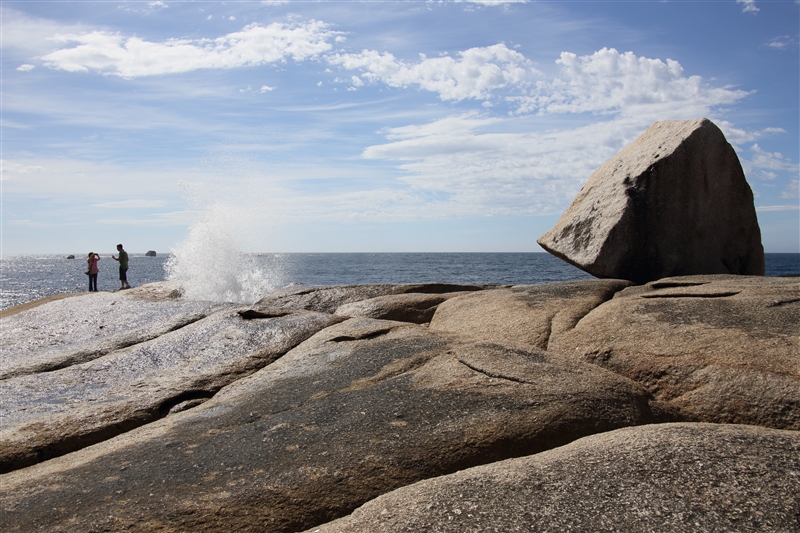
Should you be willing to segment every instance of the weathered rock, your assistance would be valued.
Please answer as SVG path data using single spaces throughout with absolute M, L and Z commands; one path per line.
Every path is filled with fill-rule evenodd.
M 434 283 L 425 283 L 421 284 L 371 284 L 327 286 L 306 286 L 302 284 L 292 284 L 267 295 L 255 304 L 256 308 L 261 306 L 270 308 L 303 309 L 331 313 L 343 305 L 382 296 L 412 293 L 433 294 L 442 294 L 465 291 L 476 291 L 497 287 L 488 285 L 465 285 Z
M 666 416 L 639 385 L 592 365 L 540 352 L 526 352 L 472 342 L 461 337 L 429 331 L 427 327 L 370 319 L 352 319 L 323 330 L 268 367 L 226 388 L 202 406 L 158 421 L 92 447 L 1 477 L 0 505 L 4 531 L 68 531 L 117 530 L 140 531 L 297 531 L 341 516 L 382 493 L 416 481 L 492 461 L 539 452 L 589 434 L 661 420 Z
M 677 532 L 688 531 L 800 531 L 800 433 L 743 426 L 700 424 L 669 424 L 629 428 L 587 437 L 563 447 L 532 456 L 469 469 L 402 488 L 367 503 L 349 516 L 311 530 L 307 533 L 396 533 L 520 531 L 544 532 L 647 531 Z
M 146 252 L 145 256 L 150 257 L 156 257 L 157 255 L 156 251 L 150 250 Z
M 82 448 L 163 417 L 172 412 L 202 403 L 224 386 L 264 367 L 316 332 L 344 318 L 305 311 L 282 311 L 272 315 L 247 316 L 247 310 L 227 309 L 146 342 L 107 354 L 94 360 L 52 371 L 0 381 L 0 420 L 0 472 L 6 472 Z
M 473 293 L 451 299 L 438 307 L 430 325 L 432 330 L 460 333 L 470 336 L 479 342 L 489 342 L 526 349 L 547 349 L 551 336 L 574 327 L 579 320 L 593 309 L 610 299 L 619 291 L 631 285 L 630 282 L 618 280 L 588 280 L 582 281 L 523 286 Z
M 763 249 L 751 191 L 746 181 L 737 156 L 719 129 L 706 118 L 688 121 L 664 121 L 655 123 L 635 141 L 594 172 L 568 209 L 554 227 L 538 239 L 539 244 L 551 253 L 597 277 L 626 279 L 642 283 L 672 276 L 696 274 L 725 274 L 764 275 Z
M 460 292 L 441 294 L 423 294 L 415 293 L 381 296 L 343 305 L 336 309 L 335 314 L 344 316 L 372 318 L 408 322 L 419 324 L 430 322 L 439 304 L 451 298 L 465 294 Z
M 690 276 L 663 280 L 621 291 L 611 300 L 591 311 L 572 328 L 551 335 L 549 348 L 598 365 L 642 383 L 659 399 L 680 407 L 687 416 L 700 421 L 751 424 L 784 429 L 800 430 L 800 285 L 796 279 L 734 276 Z
M 213 311 L 231 306 L 229 304 L 178 300 L 179 286 L 167 282 L 150 284 L 123 292 L 99 292 L 49 301 L 41 306 L 28 305 L 26 310 L 2 317 L 0 324 L 0 380 L 22 375 L 55 370 L 95 359 L 111 352 L 156 338 L 166 333 L 183 327 L 207 316 Z

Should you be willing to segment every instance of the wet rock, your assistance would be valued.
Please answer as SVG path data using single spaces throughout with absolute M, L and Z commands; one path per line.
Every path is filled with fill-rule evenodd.
M 526 349 L 534 348 L 547 349 L 552 335 L 572 328 L 582 317 L 626 287 L 631 286 L 630 282 L 618 280 L 587 280 L 582 281 L 523 286 L 473 293 L 451 299 L 438 307 L 430 325 L 432 330 L 460 333 L 470 336 L 480 342 L 489 342 Z
M 0 396 L 4 398 L 0 410 L 0 473 L 19 468 L 91 445 L 206 400 L 223 387 L 267 365 L 316 332 L 343 319 L 335 316 L 304 311 L 288 312 L 273 318 L 246 318 L 233 309 L 226 309 L 145 342 L 98 357 L 86 363 L 70 365 L 57 370 L 12 378 L 0 382 Z
M 370 319 L 353 319 L 324 329 L 266 368 L 229 386 L 200 406 L 168 417 L 95 446 L 4 476 L 0 503 L 5 531 L 176 530 L 191 531 L 288 532 L 307 528 L 345 514 L 374 497 L 401 486 L 484 463 L 540 452 L 593 433 L 662 420 L 665 415 L 640 386 L 595 366 L 538 351 L 523 351 L 476 343 L 460 336 L 433 332 L 422 326 Z
M 258 301 L 255 305 L 274 308 L 303 309 L 331 313 L 343 305 L 382 296 L 413 293 L 432 294 L 443 294 L 464 291 L 475 291 L 497 287 L 488 285 L 466 285 L 435 283 L 425 283 L 423 284 L 377 284 L 322 286 L 306 286 L 302 284 L 292 284 L 268 295 Z
M 733 276 L 690 276 L 666 279 L 621 291 L 611 300 L 591 311 L 571 329 L 554 334 L 550 341 L 550 349 L 599 365 L 643 384 L 659 399 L 680 407 L 687 416 L 700 421 L 751 424 L 784 429 L 800 430 L 800 286 L 795 279 Z
M 800 433 L 742 426 L 685 423 L 629 428 L 583 438 L 566 446 L 532 456 L 469 469 L 402 488 L 365 504 L 350 516 L 310 530 L 306 533 L 355 533 L 513 531 L 798 531 L 800 511 Z
M 231 306 L 224 303 L 184 301 L 173 293 L 180 290 L 179 285 L 164 282 L 150 284 L 123 292 L 101 292 L 53 300 L 38 306 L 29 305 L 26 310 L 3 317 L 0 332 L 0 380 L 33 373 L 51 371 L 92 360 L 114 351 L 153 339 L 208 316 L 212 311 Z
M 763 249 L 751 191 L 735 152 L 719 129 L 707 119 L 656 122 L 634 142 L 594 172 L 556 225 L 536 241 L 549 252 L 597 277 L 625 279 L 641 283 L 672 276 L 699 274 L 723 274 L 764 275 Z
M 443 294 L 425 294 L 415 293 L 381 296 L 343 305 L 336 309 L 335 314 L 343 316 L 373 318 L 391 320 L 421 324 L 430 322 L 439 304 L 452 298 L 466 293 L 454 292 Z

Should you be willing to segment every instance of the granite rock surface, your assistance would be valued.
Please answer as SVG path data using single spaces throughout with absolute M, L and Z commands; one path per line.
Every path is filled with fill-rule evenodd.
M 604 529 L 681 531 L 680 519 L 709 531 L 715 519 L 723 529 L 796 531 L 797 465 L 800 287 L 796 279 L 711 275 L 669 278 L 639 286 L 611 279 L 512 287 L 429 284 L 322 287 L 288 286 L 249 306 L 184 300 L 180 287 L 165 282 L 111 295 L 99 293 L 54 301 L 0 318 L 4 353 L 15 372 L 1 381 L 0 453 L 6 472 L 0 476 L 0 520 L 4 531 L 310 531 L 374 501 L 336 525 L 343 531 L 381 531 L 380 527 L 449 532 L 443 521 L 455 521 L 460 531 L 596 529 L 600 515 Z M 110 307 L 112 332 L 101 332 L 85 309 Z M 392 509 L 408 504 L 408 521 Z M 175 316 L 196 316 L 173 328 Z M 133 342 L 113 344 L 133 331 Z M 69 358 L 85 349 L 91 356 Z
M 392 533 L 528 531 L 546 532 L 647 531 L 676 532 L 688 531 L 787 532 L 800 530 L 800 433 L 745 426 L 685 423 L 629 428 L 587 437 L 555 450 L 474 468 L 404 487 L 373 500 L 346 517 L 310 530 L 306 533 Z

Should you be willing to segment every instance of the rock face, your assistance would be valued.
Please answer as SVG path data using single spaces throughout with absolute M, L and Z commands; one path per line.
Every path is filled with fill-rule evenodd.
M 713 275 L 670 278 L 637 287 L 624 280 L 596 280 L 511 287 L 423 284 L 284 288 L 249 306 L 183 300 L 180 284 L 164 282 L 117 293 L 94 293 L 13 309 L 0 319 L 0 398 L 0 520 L 4 532 L 141 531 L 245 532 L 346 531 L 686 530 L 798 530 L 800 384 L 800 286 L 796 279 Z M 376 499 L 348 518 L 323 526 Z
M 353 319 L 325 329 L 261 371 L 235 383 L 204 404 L 104 443 L 6 476 L 0 503 L 5 511 L 4 531 L 115 530 L 140 531 L 164 530 L 292 532 L 342 516 L 367 500 L 404 485 L 475 465 L 553 448 L 585 435 L 626 426 L 667 420 L 639 385 L 597 367 L 538 352 L 524 352 L 495 345 L 477 345 L 460 337 L 432 332 L 421 326 L 370 319 Z
M 691 121 L 664 121 L 655 123 L 635 141 L 594 172 L 566 212 L 552 229 L 538 239 L 538 243 L 549 252 L 597 277 L 624 279 L 642 283 L 667 277 L 696 274 L 727 274 L 764 275 L 763 249 L 751 191 L 735 152 L 717 126 L 705 118 Z
M 691 276 L 663 280 L 623 290 L 610 301 L 592 310 L 572 329 L 554 336 L 550 344 L 551 350 L 599 365 L 643 384 L 658 398 L 679 407 L 689 419 L 711 422 L 751 424 L 800 431 L 800 284 L 797 279 L 730 276 Z
M 384 495 L 356 510 L 352 515 L 323 526 L 311 529 L 306 533 L 406 533 L 488 531 L 798 531 L 800 511 L 800 433 L 741 426 L 701 424 L 670 424 L 624 429 L 585 438 L 558 449 L 528 457 L 501 462 L 414 484 Z
M 444 331 L 468 335 L 478 341 L 518 347 L 522 349 L 547 349 L 553 336 L 575 327 L 576 323 L 592 310 L 632 283 L 619 280 L 588 280 L 584 281 L 522 286 L 468 294 L 439 305 L 430 325 L 431 330 Z
M 277 313 L 273 316 L 246 317 L 229 308 L 148 341 L 110 353 L 91 361 L 54 370 L 0 381 L 0 397 L 4 398 L 2 409 L 3 423 L 0 433 L 0 473 L 19 468 L 87 446 L 163 417 L 172 412 L 202 403 L 223 387 L 264 367 L 310 336 L 343 319 L 331 315 L 302 311 Z
M 441 303 L 453 297 L 465 294 L 460 292 L 441 294 L 403 294 L 382 296 L 342 305 L 335 310 L 335 314 L 350 317 L 362 317 L 392 320 L 421 324 L 429 322 Z

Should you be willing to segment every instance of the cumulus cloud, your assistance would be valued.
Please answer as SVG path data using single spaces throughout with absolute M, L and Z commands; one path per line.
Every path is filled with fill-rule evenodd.
M 35 68 L 34 65 L 28 64 L 24 64 L 19 66 L 16 70 L 24 72 L 27 72 L 32 70 Z
M 643 58 L 609 49 L 603 49 L 592 55 L 580 57 L 566 53 L 561 55 L 562 75 L 551 82 L 537 82 L 525 98 L 514 98 L 521 106 L 519 112 L 507 118 L 478 113 L 447 117 L 430 123 L 393 128 L 385 131 L 387 142 L 369 147 L 362 153 L 364 158 L 394 161 L 403 174 L 400 180 L 421 198 L 428 198 L 429 216 L 466 216 L 474 213 L 529 215 L 561 213 L 594 170 L 631 142 L 656 120 L 707 117 L 714 119 L 716 109 L 746 96 L 747 92 L 709 85 L 698 76 L 686 76 L 677 61 Z M 585 117 L 582 125 L 546 131 L 541 125 L 542 115 L 600 113 L 604 119 Z M 792 165 L 776 153 L 767 152 L 754 145 L 752 165 L 766 172 L 786 170 Z M 783 132 L 775 127 L 753 132 L 734 129 L 742 141 Z
M 713 106 L 733 103 L 750 93 L 745 91 L 710 86 L 704 83 L 700 76 L 685 76 L 682 66 L 676 61 L 669 59 L 665 61 L 637 56 L 631 52 L 621 53 L 614 49 L 603 48 L 591 55 L 581 56 L 565 51 L 556 62 L 561 68 L 561 76 L 551 81 L 539 81 L 531 95 L 511 98 L 519 104 L 519 113 L 537 112 L 541 114 L 590 113 L 602 114 L 628 110 L 637 113 L 648 109 L 662 116 L 669 116 L 678 108 L 691 108 L 694 114 L 703 109 Z
M 346 70 L 357 70 L 362 72 L 359 78 L 372 83 L 382 83 L 391 87 L 403 88 L 413 86 L 437 93 L 442 100 L 459 101 L 466 99 L 488 99 L 494 90 L 510 87 L 523 87 L 532 76 L 538 73 L 524 56 L 501 43 L 492 46 L 472 48 L 458 53 L 457 58 L 447 56 L 431 58 L 421 55 L 419 62 L 413 63 L 398 60 L 389 52 L 382 53 L 372 50 L 365 50 L 359 53 L 338 53 L 327 56 L 327 61 Z
M 334 39 L 338 33 L 329 29 L 327 24 L 313 20 L 305 23 L 275 23 L 265 26 L 250 24 L 239 31 L 214 39 L 173 39 L 162 42 L 151 42 L 135 37 L 125 37 L 119 34 L 96 31 L 78 34 L 57 35 L 54 40 L 64 43 L 78 43 L 75 47 L 58 50 L 42 57 L 47 67 L 74 72 L 96 71 L 128 78 L 185 72 L 209 68 L 229 68 L 260 65 L 285 61 L 289 58 L 298 61 L 313 59 L 330 50 L 332 46 L 328 41 Z
M 742 8 L 743 12 L 748 13 L 746 12 L 756 13 L 760 11 L 756 4 L 755 0 L 736 0 L 737 4 L 742 4 Z

